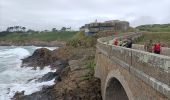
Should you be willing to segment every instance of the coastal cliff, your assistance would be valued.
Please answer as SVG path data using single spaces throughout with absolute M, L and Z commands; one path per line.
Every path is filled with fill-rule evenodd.
M 0 40 L 0 45 L 3 46 L 33 46 L 31 45 L 38 46 L 42 46 L 55 47 L 53 46 L 61 47 L 66 45 L 67 44 L 63 41 L 43 41 L 37 40 L 23 41 L 18 41 L 4 40 Z
M 35 71 L 38 65 L 42 70 L 45 66 L 49 66 L 53 69 L 57 69 L 56 72 L 52 73 L 52 72 L 48 73 L 41 78 L 36 81 L 44 81 L 51 80 L 55 78 L 55 83 L 53 86 L 43 87 L 41 91 L 34 93 L 30 95 L 24 95 L 24 91 L 20 93 L 16 93 L 13 99 L 16 100 L 102 100 L 101 94 L 100 91 L 100 80 L 93 77 L 95 64 L 94 62 L 95 48 L 78 48 L 68 47 L 64 47 L 51 51 L 49 50 L 44 48 L 40 49 L 37 49 L 33 54 L 33 55 L 25 59 L 23 59 L 23 66 L 32 66 Z

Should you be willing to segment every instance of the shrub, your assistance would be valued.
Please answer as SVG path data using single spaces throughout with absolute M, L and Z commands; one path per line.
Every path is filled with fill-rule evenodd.
M 69 40 L 67 44 L 70 46 L 77 47 L 86 47 L 86 48 L 90 47 L 94 47 L 96 44 L 97 37 L 93 35 L 94 36 L 84 36 L 86 35 L 82 32 L 78 32 L 78 33 L 74 35 L 72 39 L 70 41 Z

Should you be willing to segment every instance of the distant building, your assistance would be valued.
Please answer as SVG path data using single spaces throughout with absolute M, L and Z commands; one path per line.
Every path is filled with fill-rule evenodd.
M 66 31 L 71 31 L 71 27 L 67 28 L 66 27 Z
M 94 23 L 86 24 L 80 28 L 80 32 L 81 31 L 85 32 L 86 35 L 91 35 L 97 33 L 99 31 L 107 30 L 122 31 L 127 31 L 129 27 L 129 22 L 125 21 L 113 20 L 102 22 L 97 22 L 97 19 Z

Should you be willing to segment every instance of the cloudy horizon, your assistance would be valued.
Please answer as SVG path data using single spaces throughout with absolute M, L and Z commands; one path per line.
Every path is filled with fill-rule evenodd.
M 115 19 L 129 21 L 131 26 L 136 26 L 146 24 L 157 24 L 170 23 L 170 0 L 47 0 L 0 0 L 0 31 L 5 30 L 7 27 L 12 26 L 24 26 L 28 28 L 28 29 L 41 30 L 49 30 L 54 27 L 58 29 L 62 27 L 71 27 L 76 30 L 83 25 L 87 23 L 95 21 L 96 19 L 100 22 L 106 21 L 109 20 L 117 20 Z

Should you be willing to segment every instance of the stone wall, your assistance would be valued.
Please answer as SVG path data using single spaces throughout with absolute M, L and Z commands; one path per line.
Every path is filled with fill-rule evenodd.
M 161 47 L 161 55 L 170 56 L 170 48 L 165 47 Z M 134 44 L 133 44 L 132 48 L 138 50 L 146 51 L 144 49 L 144 45 Z
M 98 58 L 98 75 L 100 75 L 101 82 L 102 86 L 102 94 L 103 100 L 109 100 L 106 94 L 111 94 L 106 92 L 108 92 L 115 91 L 113 90 L 107 91 L 107 88 L 111 88 L 109 84 L 109 81 L 115 78 L 120 82 L 124 89 L 129 99 L 130 100 L 170 100 L 165 95 L 159 92 L 149 85 L 147 84 L 139 78 L 135 76 L 136 75 L 130 73 L 129 70 L 128 70 L 121 66 L 123 65 L 126 66 L 126 63 L 125 65 L 122 63 L 118 62 L 118 60 L 108 59 L 108 57 L 107 56 L 103 54 L 99 54 L 97 60 Z M 115 96 L 112 96 L 115 94 L 112 94 L 110 98 L 112 98 L 113 99 L 110 100 L 121 100 L 119 99 L 113 98 Z M 114 84 L 115 83 L 110 83 L 110 84 Z M 127 67 L 128 69 L 130 68 L 128 67 Z M 98 52 L 100 52 L 99 50 Z M 116 92 L 118 92 L 117 90 Z M 121 94 L 120 92 L 119 94 Z
M 119 73 L 119 75 L 118 79 L 125 89 L 126 92 L 129 98 L 136 100 L 166 100 L 170 99 L 170 57 L 162 55 L 160 55 L 149 53 L 143 51 L 125 48 L 123 47 L 115 46 L 108 44 L 107 43 L 111 37 L 107 38 L 107 37 L 99 39 L 98 40 L 96 56 L 97 63 L 95 73 L 96 76 L 100 78 L 103 83 L 102 87 L 103 95 L 104 100 L 105 100 L 105 98 L 107 83 L 110 79 L 109 73 L 114 75 L 115 73 Z M 130 92 L 130 91 L 126 91 L 131 89 L 131 93 L 127 93 Z M 121 75 L 122 78 L 119 77 Z M 110 72 L 112 71 L 113 73 Z

